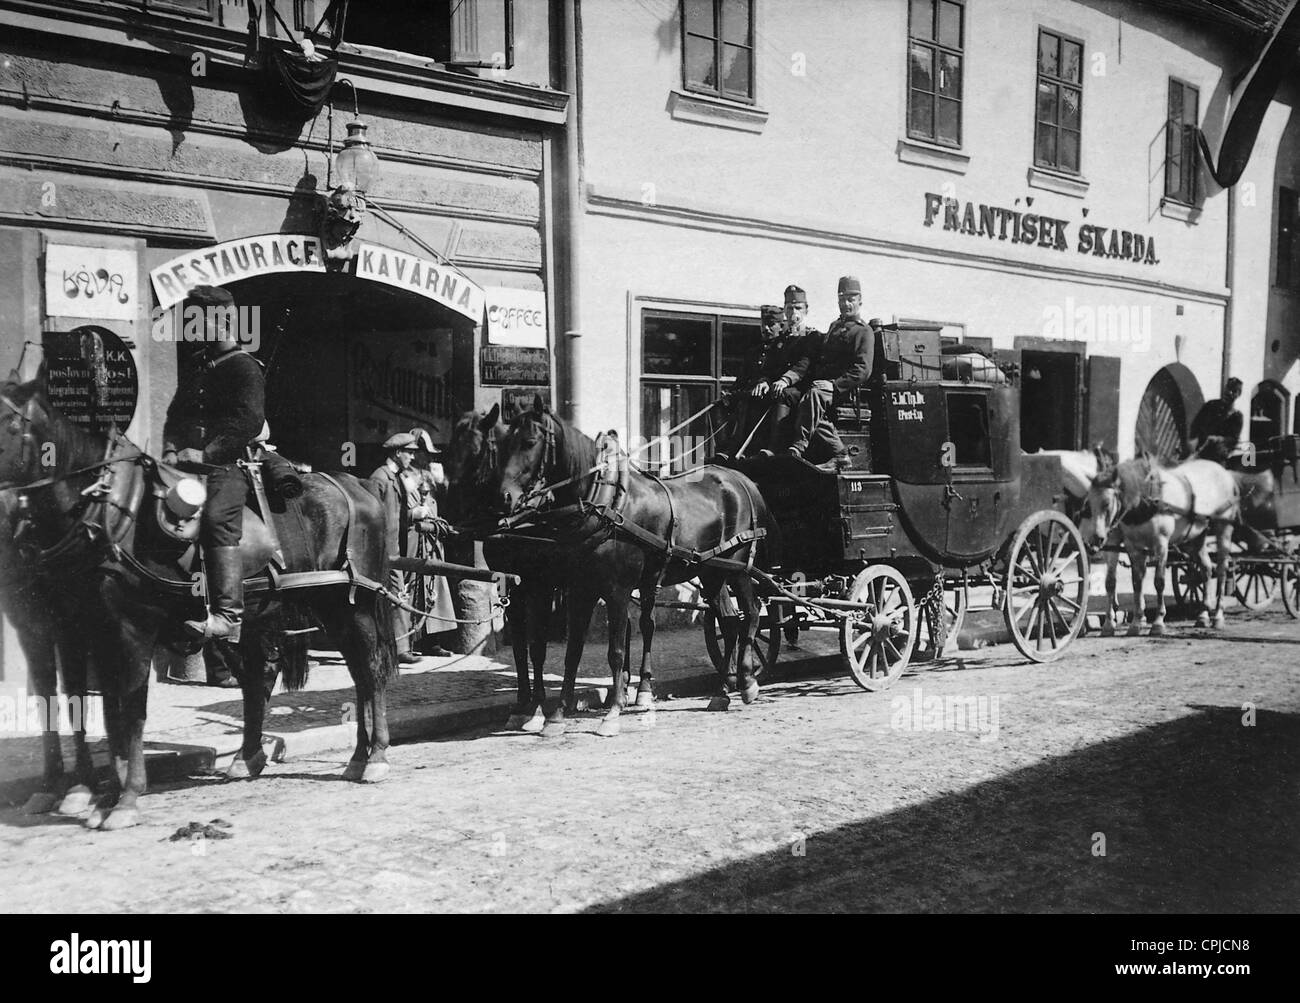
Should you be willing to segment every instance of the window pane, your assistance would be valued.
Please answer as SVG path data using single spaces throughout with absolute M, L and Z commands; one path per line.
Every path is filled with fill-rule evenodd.
M 645 381 L 641 388 L 641 431 L 650 447 L 638 455 L 638 461 L 661 473 L 679 473 L 688 468 L 700 465 L 717 445 L 697 447 L 709 441 L 714 431 L 713 412 L 707 413 L 666 440 L 660 438 L 687 418 L 706 407 L 718 394 L 718 385 L 712 381 L 705 384 L 685 386 Z
M 938 102 L 938 121 L 937 138 L 942 141 L 956 144 L 960 143 L 960 103 L 949 99 L 940 98 Z
M 1080 129 L 1080 114 L 1081 92 L 1075 89 L 1066 87 L 1061 90 L 1061 105 L 1060 124 L 1065 127 L 1077 130 Z
M 1199 93 L 1197 89 L 1192 87 L 1184 87 L 1184 122 L 1191 126 L 1197 125 L 1199 121 Z
M 1080 137 L 1078 131 L 1070 131 L 1062 129 L 1060 133 L 1059 165 L 1062 169 L 1071 171 L 1078 172 L 1080 167 Z
M 1057 120 L 1058 96 L 1058 89 L 1057 85 L 1039 82 L 1038 87 L 1037 116 L 1039 121 L 1055 124 Z
M 751 54 L 749 49 L 728 44 L 724 46 L 723 90 L 729 93 L 747 96 L 751 96 L 750 76 Z
M 934 5 L 934 0 L 911 0 L 910 32 L 913 37 L 928 39 L 933 39 Z
M 1183 111 L 1183 89 L 1180 83 L 1171 80 L 1169 86 L 1168 117 L 1172 123 L 1181 122 Z
M 742 374 L 746 353 L 760 341 L 760 328 L 757 323 L 742 321 L 724 321 L 721 326 L 722 349 L 722 365 L 721 376 L 726 377 L 738 377 Z
M 1036 138 L 1036 163 L 1048 166 L 1056 166 L 1056 130 L 1053 126 L 1038 124 Z
M 706 376 L 712 376 L 712 348 L 713 325 L 709 319 L 696 320 L 650 316 L 645 318 L 643 344 L 643 371 L 648 374 L 672 374 Z
M 1042 31 L 1039 37 L 1039 72 L 1057 77 L 1059 68 L 1058 57 L 1058 37 Z
M 960 99 L 961 95 L 961 56 L 940 52 L 939 93 L 948 97 Z
M 939 11 L 939 40 L 942 45 L 960 49 L 962 45 L 962 9 L 960 5 L 946 0 L 941 0 Z
M 699 85 L 717 90 L 717 81 L 715 59 L 715 44 L 712 40 L 688 35 L 686 45 L 686 74 L 688 84 Z
M 928 47 L 919 45 L 912 45 L 910 52 L 911 76 L 910 83 L 912 88 L 927 91 L 934 91 L 933 68 L 934 51 Z
M 723 0 L 723 37 L 725 41 L 746 45 L 750 44 L 750 13 L 752 0 Z
M 717 35 L 714 19 L 714 5 L 713 0 L 684 0 L 686 27 L 687 32 L 691 32 L 713 37 Z
M 1182 199 L 1180 188 L 1181 161 L 1178 157 L 1174 156 L 1168 159 L 1166 166 L 1166 196 Z
M 933 97 L 927 93 L 913 90 L 911 94 L 909 126 L 909 130 L 912 134 L 929 138 L 934 138 L 934 120 Z
M 1063 40 L 1061 47 L 1062 68 L 1061 73 L 1062 78 L 1070 82 L 1081 83 L 1082 46 L 1077 43 Z

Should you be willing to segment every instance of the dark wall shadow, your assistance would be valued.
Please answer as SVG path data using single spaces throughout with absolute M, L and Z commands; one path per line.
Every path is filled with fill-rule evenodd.
M 1195 707 L 1193 715 L 1046 761 L 957 793 L 807 837 L 803 857 L 786 847 L 593 907 L 599 912 L 1132 912 L 1291 912 L 1300 898 L 1300 803 L 1294 793 L 1300 770 L 1300 715 L 1260 711 L 1254 727 L 1243 727 L 1240 707 Z M 1105 856 L 1093 855 L 1097 832 L 1105 836 Z

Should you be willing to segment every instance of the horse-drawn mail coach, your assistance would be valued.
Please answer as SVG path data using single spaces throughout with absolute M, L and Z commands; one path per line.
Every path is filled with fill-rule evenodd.
M 759 586 L 766 602 L 756 643 L 760 664 L 770 665 L 778 656 L 782 638 L 794 639 L 797 630 L 838 629 L 845 666 L 858 684 L 871 691 L 892 685 L 913 658 L 938 656 L 961 625 L 972 586 L 986 586 L 1019 651 L 1036 663 L 1059 658 L 1083 627 L 1089 595 L 1089 558 L 1079 530 L 1064 513 L 1060 459 L 1020 452 L 1018 371 L 962 346 L 940 347 L 935 332 L 876 325 L 876 379 L 833 411 L 833 419 L 850 455 L 849 466 L 811 463 L 793 456 L 744 458 L 736 464 L 757 484 L 782 533 L 779 563 Z M 717 661 L 724 624 L 711 612 L 705 622 L 705 643 Z

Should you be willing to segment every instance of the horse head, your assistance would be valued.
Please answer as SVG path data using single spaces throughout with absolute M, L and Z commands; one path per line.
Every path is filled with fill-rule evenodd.
M 519 413 L 499 444 L 500 453 L 498 461 L 498 487 L 500 499 L 507 513 L 515 513 L 537 495 L 536 486 L 543 485 L 551 474 L 559 429 L 553 416 L 549 414 L 539 396 L 534 403 L 534 409 Z
M 41 443 L 46 437 L 43 431 L 48 423 L 50 408 L 44 395 L 42 375 L 26 383 L 17 381 L 16 374 L 11 373 L 10 378 L 0 385 L 0 483 L 23 484 L 37 479 L 42 456 Z
M 1088 489 L 1088 506 L 1091 517 L 1091 529 L 1088 542 L 1095 547 L 1102 546 L 1122 513 L 1124 506 L 1120 469 L 1116 454 L 1099 445 L 1092 450 L 1097 462 L 1097 472 Z

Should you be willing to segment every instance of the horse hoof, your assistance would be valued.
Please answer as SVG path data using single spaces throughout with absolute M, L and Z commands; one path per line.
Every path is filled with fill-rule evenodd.
M 1141 626 L 1140 622 L 1136 621 L 1130 624 L 1126 632 L 1126 637 L 1137 637 L 1141 636 Z
M 111 811 L 104 820 L 100 827 L 102 831 L 116 831 L 136 826 L 140 820 L 140 814 L 138 809 L 133 807 L 124 808 L 120 807 Z
M 515 731 L 522 730 L 523 725 L 528 719 L 527 715 L 520 713 L 512 713 L 505 724 L 505 730 Z
M 85 812 L 90 807 L 92 799 L 92 793 L 88 787 L 80 785 L 70 788 L 56 809 L 57 814 L 65 816 L 78 816 Z
M 759 694 L 760 688 L 758 683 L 751 678 L 747 684 L 741 695 L 743 703 L 747 705 L 753 703 L 757 698 Z
M 634 704 L 637 708 L 648 708 L 653 706 L 654 702 L 654 697 L 651 690 L 647 689 L 645 690 L 638 690 Z
M 1116 629 L 1114 623 L 1110 622 L 1105 622 L 1100 629 L 1100 636 L 1105 638 L 1114 637 L 1116 634 Z
M 603 718 L 595 733 L 600 737 L 615 737 L 620 733 L 621 727 L 621 721 L 617 718 Z
M 263 771 L 267 763 L 267 757 L 264 750 L 259 750 L 254 756 L 246 760 L 237 755 L 226 772 L 227 779 L 249 779 L 258 777 Z
M 537 734 L 541 733 L 545 726 L 545 718 L 540 705 L 525 722 L 520 726 L 520 730 L 526 733 L 533 734 Z
M 548 739 L 558 738 L 563 736 L 567 731 L 568 725 L 567 721 L 561 720 L 554 720 L 546 722 L 540 733 L 541 737 Z
M 59 802 L 58 796 L 52 792 L 41 791 L 32 794 L 20 810 L 21 814 L 29 815 L 44 814 L 51 812 Z
M 371 784 L 380 783 L 388 778 L 390 771 L 390 765 L 385 762 L 373 762 L 365 765 L 360 777 L 361 782 Z
M 1213 619 L 1213 629 L 1218 630 L 1226 629 L 1226 616 L 1220 615 Z
M 1210 620 L 1207 614 L 1201 614 L 1195 622 L 1195 626 L 1202 629 L 1210 627 Z
M 1164 636 L 1165 632 L 1165 624 L 1159 621 L 1152 623 L 1149 632 L 1149 636 L 1154 637 Z
M 710 701 L 707 707 L 708 711 L 722 712 L 728 710 L 730 703 L 729 697 L 723 696 L 715 696 Z
M 367 765 L 364 760 L 350 760 L 342 774 L 344 780 L 353 781 L 361 781 Z

